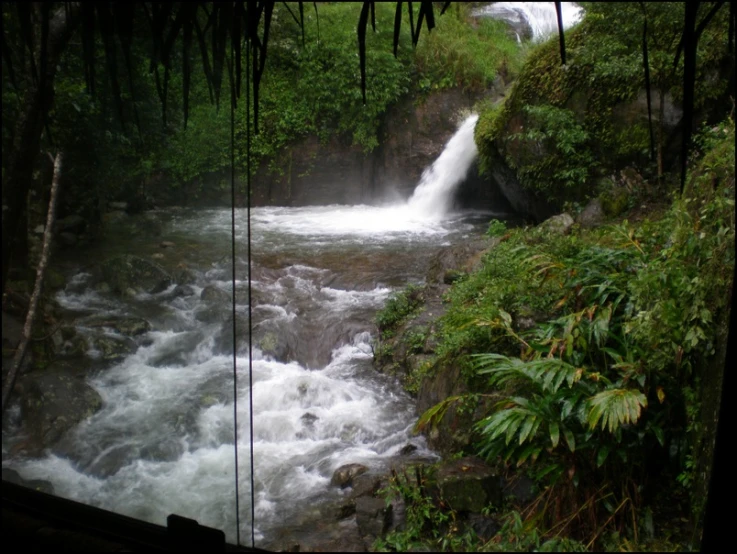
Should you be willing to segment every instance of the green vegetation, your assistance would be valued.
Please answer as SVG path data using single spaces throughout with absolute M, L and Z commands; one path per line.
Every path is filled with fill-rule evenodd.
M 600 548 L 614 535 L 641 548 L 656 538 L 652 518 L 664 510 L 652 500 L 658 495 L 679 495 L 676 483 L 693 483 L 696 457 L 704 442 L 700 403 L 701 389 L 720 386 L 707 372 L 708 365 L 722 359 L 735 254 L 734 123 L 731 119 L 718 126 L 704 129 L 698 141 L 703 157 L 691 173 L 686 195 L 674 198 L 671 208 L 660 218 L 633 223 L 625 221 L 592 231 L 577 230 L 568 236 L 551 236 L 538 229 L 510 229 L 507 239 L 489 252 L 481 269 L 451 289 L 438 356 L 464 364 L 473 395 L 504 394 L 475 425 L 478 453 L 512 472 L 523 471 L 539 483 L 542 492 L 526 519 L 534 522 L 538 539 L 574 538 L 588 548 Z M 463 397 L 452 397 L 425 413 L 417 425 L 420 429 L 440 423 L 449 405 Z M 697 494 L 690 507 L 697 512 L 702 508 Z
M 532 49 L 513 88 L 503 105 L 490 106 L 481 112 L 475 135 L 480 154 L 480 166 L 486 172 L 497 163 L 505 163 L 514 170 L 521 187 L 559 209 L 567 202 L 582 202 L 599 193 L 594 184 L 600 176 L 614 173 L 627 166 L 636 166 L 647 176 L 663 176 L 673 164 L 678 152 L 672 139 L 678 114 L 674 104 L 682 100 L 683 56 L 676 67 L 673 63 L 682 29 L 684 3 L 651 3 L 641 6 L 636 3 L 587 3 L 585 19 L 566 34 L 567 65 L 561 66 L 557 40 L 553 39 Z M 720 106 L 728 110 L 727 79 L 722 77 L 726 67 L 727 10 L 720 10 L 701 36 L 698 53 L 699 64 L 696 79 L 696 110 Z M 656 157 L 650 158 L 650 132 L 645 101 L 645 79 L 641 52 L 643 22 L 648 21 L 648 46 L 651 78 L 653 121 Z
M 267 60 L 259 93 L 259 135 L 252 135 L 252 168 L 262 166 L 275 175 L 289 170 L 292 144 L 307 136 L 317 136 L 320 141 L 354 145 L 368 153 L 378 147 L 383 120 L 389 108 L 410 94 L 420 99 L 425 92 L 455 86 L 480 90 L 490 85 L 500 71 L 508 78 L 518 69 L 521 50 L 506 34 L 504 24 L 488 20 L 475 24 L 463 5 L 438 18 L 436 27 L 431 34 L 422 33 L 416 52 L 412 47 L 406 10 L 396 59 L 393 54 L 394 3 L 376 3 L 376 33 L 370 27 L 366 39 L 367 99 L 363 106 L 357 55 L 356 26 L 360 6 L 356 3 L 326 3 L 318 5 L 319 22 L 313 10 L 305 10 L 305 37 L 285 5 L 276 4 L 270 30 Z M 160 63 L 158 77 L 149 66 L 150 41 L 143 27 L 134 29 L 130 86 L 125 72 L 120 68 L 123 123 L 119 117 L 110 80 L 98 75 L 94 95 L 87 94 L 81 42 L 73 41 L 62 55 L 55 84 L 55 104 L 49 115 L 49 132 L 55 143 L 69 153 L 68 174 L 70 183 L 64 198 L 69 210 L 95 218 L 108 200 L 122 200 L 143 205 L 155 198 L 157 202 L 221 198 L 227 189 L 230 164 L 230 106 L 225 99 L 229 75 L 223 74 L 223 92 L 219 108 L 214 105 L 200 56 L 191 55 L 192 77 L 189 86 L 189 111 L 186 129 L 184 125 L 182 55 L 180 47 L 173 50 L 166 101 L 167 124 L 162 123 L 162 107 L 157 90 L 165 70 Z M 235 153 L 236 172 L 242 176 L 246 166 L 246 103 L 243 97 L 236 106 Z M 6 145 L 10 139 L 20 100 L 4 78 L 3 139 Z M 101 38 L 97 37 L 95 56 L 99 65 L 104 66 L 105 52 Z M 3 10 L 9 33 L 17 33 L 10 12 Z M 287 3 L 294 14 L 298 13 L 296 3 Z
M 418 285 L 410 285 L 403 290 L 393 294 L 388 300 L 385 306 L 376 316 L 376 321 L 381 337 L 385 339 L 391 337 L 398 327 L 411 315 L 419 308 L 423 305 L 422 287 Z
M 512 80 L 518 73 L 527 48 L 521 46 L 511 37 L 506 24 L 500 21 L 489 18 L 471 19 L 469 4 L 457 3 L 443 17 L 436 29 L 422 38 L 417 48 L 415 62 L 419 73 L 418 84 L 420 91 L 426 91 L 457 86 L 467 88 L 482 90 L 491 86 L 498 76 L 508 81 Z

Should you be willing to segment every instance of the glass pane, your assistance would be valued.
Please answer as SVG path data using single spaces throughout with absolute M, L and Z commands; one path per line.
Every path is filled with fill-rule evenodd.
M 224 530 L 231 543 L 236 537 L 232 333 L 232 298 L 230 244 L 227 229 L 208 229 L 207 224 L 230 211 L 204 212 L 173 209 L 150 210 L 134 214 L 125 212 L 124 201 L 107 210 L 104 239 L 91 246 L 58 252 L 54 264 L 67 283 L 56 295 L 63 343 L 57 359 L 45 370 L 28 372 L 19 382 L 25 423 L 4 436 L 4 466 L 18 472 L 26 480 L 43 480 L 58 495 L 163 525 L 171 513 L 195 519 L 201 524 Z

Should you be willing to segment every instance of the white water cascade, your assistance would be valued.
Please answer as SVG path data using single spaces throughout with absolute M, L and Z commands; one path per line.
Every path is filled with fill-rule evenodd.
M 526 24 L 531 29 L 533 41 L 542 41 L 557 32 L 557 17 L 554 2 L 495 2 L 473 11 L 475 16 L 487 16 L 505 20 L 516 26 Z M 582 9 L 576 2 L 562 2 L 562 16 L 564 29 L 568 29 L 580 21 L 582 14 Z
M 408 207 L 412 215 L 440 219 L 450 210 L 452 203 L 452 195 L 457 187 L 465 178 L 478 153 L 474 138 L 474 130 L 478 118 L 478 114 L 473 114 L 464 120 L 458 130 L 446 145 L 442 153 L 432 165 L 424 170 L 421 180 L 408 202 Z

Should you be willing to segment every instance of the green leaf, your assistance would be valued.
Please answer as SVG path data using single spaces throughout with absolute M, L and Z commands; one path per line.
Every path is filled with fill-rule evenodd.
M 571 452 L 575 452 L 576 448 L 576 444 L 575 439 L 573 434 L 567 427 L 563 426 L 562 429 L 564 437 L 569 448 Z
M 621 425 L 636 423 L 639 419 L 643 408 L 647 408 L 647 399 L 640 391 L 629 389 L 612 389 L 601 392 L 589 399 L 588 404 L 589 411 L 586 417 L 589 429 L 593 430 L 601 420 L 601 430 L 608 428 L 610 433 L 614 433 Z
M 551 422 L 549 425 L 549 432 L 553 448 L 557 448 L 559 441 L 559 425 L 555 422 Z
M 604 445 L 598 451 L 596 463 L 597 467 L 601 467 L 605 461 L 609 453 L 610 449 L 610 447 L 606 445 Z

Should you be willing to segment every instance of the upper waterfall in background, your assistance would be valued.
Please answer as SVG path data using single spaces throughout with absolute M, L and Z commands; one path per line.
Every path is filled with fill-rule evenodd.
M 526 24 L 531 30 L 533 40 L 538 41 L 542 40 L 557 32 L 557 18 L 554 2 L 496 2 L 473 11 L 473 15 L 478 16 L 487 16 L 505 20 L 516 26 Z M 582 16 L 582 9 L 576 2 L 562 2 L 562 10 L 563 28 L 567 29 L 579 22 Z
M 408 202 L 408 207 L 412 213 L 419 216 L 440 218 L 448 212 L 452 206 L 454 190 L 465 178 L 478 153 L 474 138 L 474 130 L 478 118 L 478 114 L 473 114 L 464 120 L 457 131 L 449 141 L 440 155 L 431 166 L 425 169 L 419 183 Z

